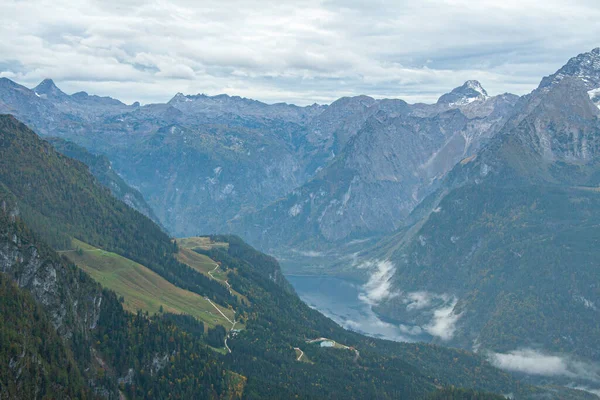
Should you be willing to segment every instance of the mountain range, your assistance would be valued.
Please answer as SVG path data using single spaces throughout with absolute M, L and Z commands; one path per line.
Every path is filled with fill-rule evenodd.
M 82 191 L 65 183 L 45 192 L 34 189 L 41 181 L 13 151 L 4 152 L 2 185 L 17 201 L 24 223 L 57 250 L 71 249 L 73 239 L 125 257 L 144 266 L 183 289 L 203 296 L 208 290 L 222 307 L 246 307 L 229 289 L 173 260 L 170 238 L 145 215 L 159 222 L 173 236 L 179 237 L 218 232 L 235 233 L 261 249 L 285 258 L 290 271 L 299 255 L 306 271 L 341 275 L 361 282 L 364 300 L 384 319 L 418 339 L 466 349 L 506 370 L 542 377 L 528 382 L 594 386 L 600 385 L 598 314 L 600 306 L 597 221 L 600 187 L 598 163 L 600 128 L 600 48 L 573 58 L 529 95 L 489 95 L 478 81 L 469 81 L 441 97 L 436 104 L 410 104 L 398 99 L 376 99 L 366 96 L 342 98 L 328 106 L 269 105 L 240 97 L 178 94 L 166 104 L 126 105 L 116 100 L 79 93 L 67 96 L 49 79 L 31 90 L 4 78 L 0 79 L 0 112 L 12 114 L 55 144 L 57 150 L 85 161 L 100 183 L 90 176 L 84 165 L 71 160 L 76 176 L 94 190 Z M 236 292 L 272 305 L 295 296 L 284 282 L 275 282 L 284 297 L 266 300 L 262 286 L 252 279 L 279 279 L 278 265 L 268 273 L 234 285 Z M 50 145 L 42 144 L 34 163 L 42 169 L 45 161 L 51 168 L 50 182 L 67 171 Z M 6 120 L 4 143 L 27 143 L 33 132 Z M 212 250 L 202 254 L 227 265 L 272 265 L 256 255 L 257 264 Z M 125 222 L 127 227 L 147 226 L 135 245 L 125 241 L 136 234 L 111 228 Z M 71 197 L 94 205 L 89 215 L 69 211 Z M 296 345 L 287 322 L 273 316 L 281 331 L 288 332 L 281 343 Z M 430 381 L 405 386 L 422 394 Z M 227 236 L 213 238 L 235 248 L 236 239 Z M 343 342 L 366 344 L 355 336 L 342 338 Z M 247 377 L 249 369 L 231 367 L 231 371 Z M 509 386 L 475 386 L 493 392 Z M 275 311 L 257 306 L 265 316 Z M 410 366 L 422 369 L 430 360 Z
M 257 101 L 224 95 L 215 96 L 178 94 L 166 104 L 126 105 L 116 100 L 79 93 L 70 96 L 61 91 L 51 80 L 46 80 L 31 90 L 3 78 L 0 84 L 0 112 L 12 113 L 44 135 L 62 138 L 85 148 L 92 153 L 108 156 L 114 170 L 143 195 L 163 226 L 175 236 L 187 236 L 203 232 L 230 232 L 241 234 L 263 249 L 313 246 L 317 243 L 337 243 L 357 237 L 371 237 L 395 231 L 420 200 L 434 189 L 442 176 L 460 159 L 476 151 L 491 136 L 511 111 L 518 97 L 510 94 L 490 97 L 477 81 L 470 81 L 441 97 L 436 105 L 408 104 L 401 100 L 378 100 L 365 96 L 341 99 L 328 106 L 299 107 L 286 104 L 268 105 Z

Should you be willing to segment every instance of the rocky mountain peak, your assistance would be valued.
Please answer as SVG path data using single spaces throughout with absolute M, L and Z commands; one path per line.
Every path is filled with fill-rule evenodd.
M 449 106 L 456 106 L 465 105 L 477 101 L 481 101 L 489 98 L 487 91 L 482 86 L 478 80 L 468 80 L 461 86 L 454 89 L 449 93 L 443 95 L 438 99 L 438 104 L 445 104 Z
M 18 85 L 13 81 L 5 77 L 0 77 L 0 86 L 9 87 L 14 87 Z
M 180 102 L 190 101 L 188 97 L 189 96 L 187 96 L 180 92 L 178 92 L 167 104 L 175 103 Z
M 580 54 L 577 56 L 572 58 L 561 68 L 554 74 L 543 78 L 539 86 L 539 88 L 543 89 L 556 84 L 568 76 L 578 78 L 583 81 L 588 89 L 589 90 L 600 88 L 600 48 L 595 48 L 589 52 Z
M 48 98 L 59 99 L 68 97 L 69 96 L 58 88 L 52 79 L 45 79 L 33 89 L 35 93 L 39 96 L 44 98 Z
M 467 87 L 465 88 L 467 88 L 475 91 L 481 95 L 487 97 L 488 95 L 486 91 L 482 86 L 480 82 L 476 80 L 469 80 L 465 82 L 461 88 Z

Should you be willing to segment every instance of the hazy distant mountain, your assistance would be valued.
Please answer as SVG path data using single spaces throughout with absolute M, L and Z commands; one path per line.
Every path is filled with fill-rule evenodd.
M 556 74 L 544 79 L 538 89 L 520 100 L 518 110 L 486 147 L 477 154 L 464 159 L 452 169 L 436 192 L 425 200 L 414 212 L 416 224 L 382 241 L 381 245 L 369 253 L 371 257 L 386 261 L 385 276 L 366 287 L 366 294 L 378 312 L 399 323 L 412 332 L 429 334 L 440 342 L 481 350 L 486 349 L 502 353 L 512 352 L 513 368 L 535 373 L 541 354 L 566 353 L 571 355 L 560 359 L 566 366 L 556 375 L 578 377 L 592 382 L 600 380 L 600 370 L 592 364 L 575 365 L 577 358 L 599 361 L 600 276 L 598 244 L 600 240 L 600 111 L 587 93 L 600 87 L 600 67 L 597 49 L 572 59 Z
M 89 167 L 90 171 L 98 180 L 102 184 L 108 188 L 114 196 L 151 219 L 156 223 L 161 224 L 152 209 L 146 202 L 140 192 L 126 184 L 126 183 L 114 170 L 110 162 L 106 156 L 92 154 L 82 147 L 72 142 L 59 138 L 48 138 L 48 140 L 57 151 L 71 158 L 81 161 Z
M 246 234 L 255 244 L 280 246 L 309 240 L 333 242 L 359 235 L 374 235 L 392 231 L 424 196 L 429 193 L 446 171 L 466 154 L 471 154 L 486 140 L 509 113 L 517 97 L 510 94 L 490 98 L 478 82 L 470 81 L 443 97 L 434 105 L 410 105 L 400 100 L 376 100 L 366 96 L 339 99 L 330 106 L 299 107 L 286 104 L 267 104 L 234 96 L 178 95 L 165 104 L 127 106 L 117 100 L 79 93 L 69 96 L 56 87 L 53 81 L 45 80 L 32 91 L 5 79 L 0 87 L 0 111 L 14 114 L 45 135 L 58 136 L 72 141 L 92 152 L 106 155 L 126 182 L 140 190 L 164 226 L 177 236 L 209 232 L 233 231 Z M 307 215 L 307 196 L 312 196 L 312 211 Z M 285 201 L 274 202 L 287 195 Z
M 329 152 L 306 139 L 306 124 L 327 107 L 316 105 L 305 107 L 283 104 L 268 105 L 257 101 L 224 95 L 210 97 L 205 95 L 187 96 L 179 94 L 166 104 L 154 104 L 141 107 L 137 104 L 129 106 L 110 98 L 91 96 L 83 92 L 70 96 L 61 91 L 51 80 L 45 80 L 32 91 L 7 79 L 0 80 L 0 112 L 13 114 L 44 135 L 61 137 L 72 141 L 94 153 L 104 154 L 111 160 L 116 171 L 130 184 L 140 190 L 164 226 L 176 235 L 188 235 L 203 232 L 221 232 L 226 230 L 226 221 L 244 211 L 263 207 L 306 181 L 329 156 Z
M 334 143 L 332 149 L 345 143 L 340 153 L 310 181 L 261 211 L 232 222 L 233 229 L 252 242 L 265 248 L 296 246 L 309 249 L 332 243 L 392 232 L 403 224 L 404 220 L 418 203 L 436 188 L 443 177 L 460 160 L 473 154 L 493 136 L 511 114 L 518 97 L 510 94 L 490 97 L 477 81 L 468 81 L 464 85 L 441 97 L 437 104 L 431 105 L 420 104 L 410 105 L 400 100 L 375 100 L 364 96 L 340 100 L 334 103 L 315 120 L 311 126 L 327 127 Z M 332 114 L 339 118 L 334 122 L 322 123 Z M 341 110 L 347 110 L 347 116 Z

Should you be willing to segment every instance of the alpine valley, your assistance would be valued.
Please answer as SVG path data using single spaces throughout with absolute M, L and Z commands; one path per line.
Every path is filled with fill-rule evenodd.
M 226 399 L 298 398 L 383 399 L 598 399 L 600 377 L 600 48 L 573 58 L 529 95 L 489 95 L 479 82 L 471 80 L 441 96 L 436 104 L 411 104 L 399 99 L 376 99 L 366 96 L 344 97 L 328 105 L 268 104 L 240 97 L 177 94 L 166 104 L 128 105 L 111 98 L 79 93 L 65 94 L 48 78 L 31 90 L 7 78 L 0 78 L 0 320 L 0 398 L 195 398 Z M 342 278 L 358 286 L 360 299 L 377 317 L 377 323 L 395 326 L 412 342 L 394 342 L 346 330 L 302 301 L 283 273 Z

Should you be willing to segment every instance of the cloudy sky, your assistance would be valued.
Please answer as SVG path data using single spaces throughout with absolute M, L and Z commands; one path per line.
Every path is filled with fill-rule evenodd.
M 67 93 L 84 90 L 90 93 L 113 96 L 128 102 L 165 102 L 176 93 L 234 94 L 270 102 L 286 101 L 299 104 L 326 103 L 345 95 L 367 94 L 372 96 L 402 98 L 410 102 L 431 101 L 468 79 L 479 79 L 490 94 L 509 92 L 523 94 L 533 89 L 543 76 L 554 72 L 571 57 L 600 45 L 600 6 L 597 0 L 369 0 L 288 1 L 188 0 L 0 0 L 0 75 L 31 87 L 50 76 Z

